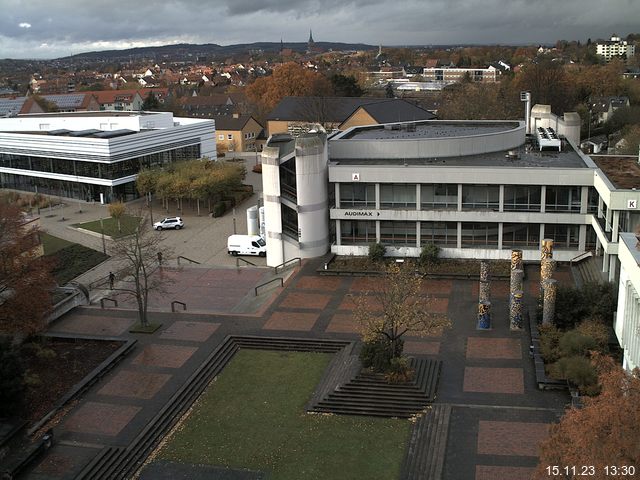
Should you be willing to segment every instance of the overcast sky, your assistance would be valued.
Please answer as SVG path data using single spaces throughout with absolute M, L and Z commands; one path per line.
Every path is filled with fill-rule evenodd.
M 607 38 L 614 32 L 622 36 L 640 31 L 640 0 L 401 0 L 393 2 L 385 0 L 121 0 L 113 2 L 83 0 L 0 0 L 0 58 L 54 58 L 88 51 L 162 45 L 172 43 L 215 43 L 224 45 L 265 41 L 305 42 L 312 28 L 314 40 L 391 45 L 418 45 L 472 43 L 528 44 L 553 43 L 559 39 L 579 40 Z

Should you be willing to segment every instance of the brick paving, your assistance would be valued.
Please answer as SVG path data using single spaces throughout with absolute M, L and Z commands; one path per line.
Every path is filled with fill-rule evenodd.
M 124 370 L 120 370 L 105 386 L 98 390 L 98 394 L 102 395 L 123 397 L 145 399 L 152 399 L 171 377 L 171 375 L 158 373 L 142 372 Z
M 280 302 L 280 307 L 314 309 L 322 310 L 326 307 L 331 298 L 331 297 L 327 295 L 308 293 L 301 293 L 293 291 L 295 292 L 290 293 L 285 296 L 283 301 Z
M 410 341 L 406 341 L 404 345 L 404 350 L 407 354 L 416 355 L 438 355 L 440 351 L 440 342 L 432 342 Z
M 219 327 L 221 323 L 194 322 L 190 321 L 176 321 L 159 335 L 161 339 L 200 342 L 206 342 Z
M 354 319 L 352 314 L 336 314 L 331 317 L 331 321 L 325 330 L 325 332 L 330 333 L 348 333 L 357 334 L 360 332 L 360 328 L 358 322 Z
M 263 328 L 267 330 L 311 331 L 319 316 L 319 313 L 287 312 L 275 311 L 265 324 Z
M 137 406 L 113 404 L 93 402 L 85 402 L 65 423 L 65 428 L 73 432 L 112 436 L 116 435 L 129 424 L 129 423 L 142 408 Z
M 502 368 L 480 367 L 466 367 L 464 374 L 464 382 L 463 391 L 468 392 L 498 393 L 517 394 L 524 394 L 524 373 L 522 368 Z
M 494 455 L 517 456 L 531 456 L 536 457 L 538 454 L 538 446 L 542 440 L 546 438 L 548 434 L 549 425 L 544 423 L 509 422 L 491 421 L 479 421 L 479 428 L 477 446 L 477 450 L 478 454 Z
M 475 480 L 494 480 L 498 479 L 511 480 L 530 480 L 535 469 L 534 468 L 524 467 L 496 466 L 477 465 L 476 470 Z
M 262 314 L 233 316 L 233 305 L 255 298 L 253 286 L 264 279 L 265 270 L 240 274 L 237 269 L 215 269 L 219 273 L 184 270 L 180 272 L 166 269 L 165 274 L 175 276 L 183 286 L 192 282 L 192 289 L 182 288 L 190 310 L 176 314 L 152 312 L 152 320 L 163 323 L 163 328 L 151 335 L 130 334 L 127 329 L 135 320 L 135 312 L 119 310 L 106 311 L 81 309 L 55 323 L 51 330 L 102 336 L 120 335 L 138 339 L 139 343 L 134 352 L 94 386 L 57 427 L 57 436 L 68 442 L 55 446 L 32 471 L 36 479 L 73 478 L 85 460 L 69 462 L 67 458 L 90 460 L 100 445 L 126 446 L 227 335 L 235 334 L 320 337 L 360 338 L 352 315 L 354 295 L 380 288 L 381 278 L 320 276 L 314 273 L 321 261 L 306 262 L 287 282 L 283 290 L 274 290 L 263 298 L 269 299 L 279 292 L 272 303 L 255 303 Z M 427 338 L 405 337 L 405 353 L 443 359 L 443 367 L 436 401 L 453 405 L 445 456 L 444 480 L 503 478 L 514 479 L 527 478 L 536 462 L 537 445 L 547 434 L 548 425 L 557 419 L 567 401 L 565 393 L 536 391 L 533 381 L 533 366 L 530 358 L 522 353 L 529 341 L 526 332 L 509 332 L 507 316 L 508 282 L 495 282 L 492 291 L 493 331 L 481 332 L 476 331 L 477 280 L 425 280 L 423 292 L 432 295 L 434 311 L 447 314 L 453 322 L 452 328 Z M 537 291 L 537 283 L 531 280 L 535 273 L 527 277 L 525 291 Z M 194 305 L 200 305 L 210 313 L 194 312 Z M 81 446 L 82 442 L 96 444 L 93 450 Z M 61 472 L 54 471 L 53 464 L 60 465 Z
M 467 347 L 466 354 L 467 358 L 498 359 L 522 359 L 522 347 L 520 339 L 510 338 L 495 338 L 469 337 L 467 341 Z
M 196 352 L 197 348 L 193 347 L 158 344 L 151 344 L 144 347 L 142 351 L 133 359 L 132 364 L 158 367 L 173 368 L 180 368 Z

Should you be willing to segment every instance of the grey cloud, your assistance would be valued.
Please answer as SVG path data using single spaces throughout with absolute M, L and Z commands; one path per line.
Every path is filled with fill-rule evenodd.
M 311 28 L 317 41 L 336 41 L 391 45 L 414 44 L 489 43 L 552 43 L 559 39 L 580 39 L 605 37 L 615 32 L 623 35 L 638 30 L 637 20 L 640 16 L 640 2 L 632 0 L 567 0 L 560 2 L 553 0 L 422 0 L 404 0 L 393 2 L 378 0 L 263 0 L 221 0 L 209 3 L 199 0 L 147 1 L 115 4 L 104 2 L 37 0 L 0 0 L 0 56 L 67 55 L 69 50 L 96 49 L 103 44 L 123 48 L 131 44 L 157 43 L 181 41 L 224 44 L 263 41 L 305 41 Z M 30 23 L 32 28 L 19 28 L 21 22 Z M 50 45 L 46 51 L 38 47 L 44 43 Z

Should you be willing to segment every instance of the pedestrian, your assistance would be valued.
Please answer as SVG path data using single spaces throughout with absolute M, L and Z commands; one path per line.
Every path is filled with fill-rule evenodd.
M 162 265 L 163 256 L 162 252 L 159 251 L 157 254 L 158 261 L 160 268 Z
M 109 272 L 109 280 L 110 290 L 113 290 L 114 286 L 115 276 L 113 272 Z

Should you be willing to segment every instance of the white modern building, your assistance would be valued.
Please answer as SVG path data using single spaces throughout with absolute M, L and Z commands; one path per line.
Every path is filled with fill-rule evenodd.
M 620 57 L 629 58 L 635 55 L 635 45 L 626 41 L 615 35 L 613 35 L 609 41 L 598 42 L 596 46 L 596 54 L 604 58 L 608 62 L 615 57 Z
M 212 120 L 173 117 L 171 112 L 76 112 L 24 115 L 0 119 L 0 187 L 80 199 L 109 202 L 113 199 L 130 200 L 138 196 L 135 187 L 135 180 L 141 168 L 163 165 L 176 161 L 205 157 L 216 158 L 215 125 Z
M 623 367 L 629 370 L 640 367 L 640 251 L 638 247 L 639 241 L 635 234 L 629 233 L 622 233 L 620 237 L 618 257 L 621 263 L 618 293 L 618 305 L 614 325 L 614 329 L 621 348 L 623 352 Z

